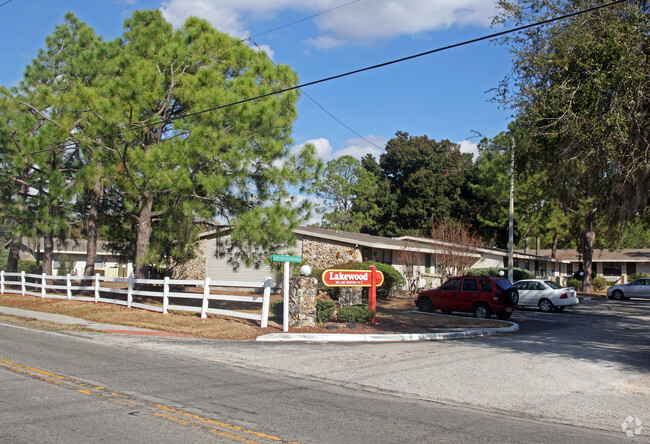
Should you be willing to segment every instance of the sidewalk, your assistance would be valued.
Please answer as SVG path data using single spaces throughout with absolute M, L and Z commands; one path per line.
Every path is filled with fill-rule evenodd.
M 105 324 L 65 315 L 43 312 L 0 306 L 0 314 L 15 316 L 43 321 L 47 321 L 62 324 L 81 326 L 93 330 L 108 333 L 156 336 L 164 336 L 187 337 L 190 336 L 173 333 L 164 332 L 135 327 L 112 324 Z
M 265 342 L 384 342 L 427 341 L 494 336 L 498 333 L 511 333 L 519 330 L 519 325 L 510 322 L 511 326 L 500 328 L 482 328 L 450 329 L 446 332 L 430 333 L 396 334 L 347 334 L 335 333 L 331 334 L 323 333 L 273 333 L 259 336 L 256 341 Z M 10 315 L 62 324 L 81 326 L 89 329 L 108 333 L 159 336 L 173 336 L 188 337 L 190 336 L 134 327 L 111 324 L 104 324 L 64 315 L 0 306 L 0 314 Z

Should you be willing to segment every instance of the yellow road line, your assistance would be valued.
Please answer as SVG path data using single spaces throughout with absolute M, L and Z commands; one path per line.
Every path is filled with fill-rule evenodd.
M 297 444 L 281 438 L 227 423 L 215 419 L 204 417 L 162 404 L 140 400 L 129 395 L 108 390 L 104 387 L 89 384 L 44 370 L 17 363 L 0 358 L 0 366 L 12 371 L 26 375 L 66 388 L 74 390 L 85 395 L 99 397 L 110 402 L 134 408 L 139 408 L 157 417 L 172 421 L 177 424 L 200 429 L 221 437 L 244 443 L 257 443 L 270 441 Z

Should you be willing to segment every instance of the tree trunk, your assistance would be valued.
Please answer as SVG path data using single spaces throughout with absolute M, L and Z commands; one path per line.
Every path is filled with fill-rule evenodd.
M 12 236 L 11 242 L 9 246 L 9 253 L 7 267 L 7 272 L 14 272 L 14 273 L 18 271 L 18 264 L 20 252 L 22 241 L 22 236 L 18 234 Z
M 153 197 L 147 196 L 142 209 L 138 218 L 138 223 L 136 244 L 135 273 L 135 277 L 138 279 L 143 279 L 147 278 L 147 265 L 144 261 L 149 247 L 152 228 L 152 219 Z
M 527 230 L 525 237 L 525 244 L 524 253 L 528 253 L 530 246 L 530 234 Z
M 552 248 L 551 257 L 556 259 L 558 240 L 557 233 L 554 233 L 553 237 Z
M 43 240 L 44 252 L 43 250 L 42 273 L 49 275 L 53 275 L 53 267 L 54 245 L 54 236 L 53 232 L 49 232 L 44 235 Z
M 95 264 L 97 256 L 97 251 L 98 237 L 97 233 L 98 227 L 98 223 L 99 205 L 101 200 L 103 188 L 99 179 L 97 179 L 94 184 L 91 192 L 91 196 L 87 227 L 87 246 L 86 263 L 84 271 L 84 276 L 93 276 L 95 273 Z
M 595 234 L 593 226 L 593 220 L 591 216 L 586 221 L 586 226 L 587 230 L 584 235 L 583 252 L 583 265 L 584 269 L 583 286 L 583 292 L 592 292 L 592 274 L 593 252 L 593 247 L 595 239 Z
M 536 255 L 539 255 L 540 249 L 540 242 L 541 244 L 540 238 L 538 235 L 536 238 Z

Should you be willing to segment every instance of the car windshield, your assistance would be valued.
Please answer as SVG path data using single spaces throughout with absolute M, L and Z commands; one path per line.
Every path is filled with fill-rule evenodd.
M 546 280 L 545 283 L 546 284 L 553 289 L 559 289 L 563 288 L 555 282 L 554 281 Z
M 504 290 L 506 290 L 512 287 L 512 285 L 509 280 L 505 279 L 495 279 L 494 281 L 498 287 Z

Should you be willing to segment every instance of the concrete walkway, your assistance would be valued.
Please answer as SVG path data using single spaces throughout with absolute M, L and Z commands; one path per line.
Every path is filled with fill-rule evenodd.
M 347 334 L 335 333 L 331 334 L 323 333 L 275 333 L 259 336 L 256 341 L 265 342 L 382 342 L 427 341 L 494 336 L 498 333 L 511 333 L 519 330 L 519 325 L 510 322 L 511 326 L 500 328 L 484 328 L 450 329 L 446 332 L 430 333 L 396 334 Z M 163 332 L 135 327 L 99 323 L 65 315 L 0 306 L 0 313 L 2 314 L 84 327 L 89 329 L 108 333 L 167 336 L 173 336 L 190 337 L 186 335 Z
M 43 312 L 22 309 L 10 307 L 0 306 L 0 314 L 15 316 L 43 321 L 47 321 L 62 324 L 79 326 L 94 330 L 108 333 L 127 334 L 158 336 L 173 336 L 188 337 L 190 336 L 184 335 L 129 326 L 125 326 L 114 324 L 107 324 L 90 321 L 80 318 L 65 315 Z

